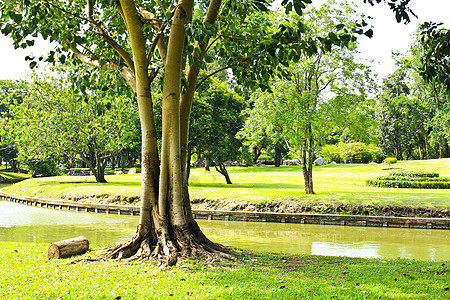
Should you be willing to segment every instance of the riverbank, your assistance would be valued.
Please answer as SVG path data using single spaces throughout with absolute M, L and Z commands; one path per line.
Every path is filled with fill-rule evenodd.
M 89 252 L 84 256 L 58 260 L 46 260 L 47 244 L 10 243 L 0 242 L 0 277 L 4 284 L 0 285 L 0 298 L 5 299 L 182 299 L 372 299 L 380 298 L 399 299 L 449 299 L 450 289 L 448 278 L 450 272 L 449 263 L 419 261 L 399 259 L 361 259 L 337 257 L 311 256 L 295 256 L 246 252 L 240 251 L 240 263 L 226 265 L 220 264 L 209 265 L 191 261 L 182 261 L 176 266 L 160 270 L 149 261 L 138 261 L 130 262 L 94 260 L 96 252 Z M 93 249 L 99 249 L 103 246 L 94 246 Z

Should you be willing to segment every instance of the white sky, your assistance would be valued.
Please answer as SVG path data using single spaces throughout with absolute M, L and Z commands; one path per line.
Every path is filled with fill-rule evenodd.
M 413 18 L 411 23 L 407 25 L 396 23 L 394 15 L 386 5 L 376 5 L 372 8 L 369 4 L 364 5 L 362 0 L 354 0 L 358 3 L 361 12 L 373 17 L 372 23 L 374 26 L 374 37 L 370 39 L 363 37 L 359 38 L 362 57 L 375 60 L 373 67 L 380 78 L 384 77 L 395 70 L 394 62 L 391 58 L 391 53 L 393 50 L 403 52 L 407 51 L 411 39 L 411 35 L 416 29 L 419 23 L 427 21 L 444 22 L 446 27 L 450 27 L 450 0 L 412 0 L 411 8 L 418 15 L 418 19 Z M 21 49 L 14 50 L 11 40 L 0 34 L 0 80 L 7 79 L 26 79 L 31 72 L 28 66 L 29 62 L 24 61 L 25 56 L 34 53 L 36 57 L 49 51 L 51 47 L 47 42 L 43 41 L 36 42 L 36 46 L 25 50 Z M 312 0 L 315 3 L 325 0 Z

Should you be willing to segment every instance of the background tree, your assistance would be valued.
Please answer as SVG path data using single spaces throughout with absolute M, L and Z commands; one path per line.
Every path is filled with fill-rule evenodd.
M 229 176 L 224 162 L 230 160 L 238 160 L 242 146 L 241 142 L 235 137 L 237 133 L 242 127 L 244 122 L 244 118 L 241 113 L 247 105 L 244 99 L 230 89 L 229 85 L 225 82 L 221 82 L 217 79 L 213 77 L 206 83 L 201 86 L 194 99 L 194 106 L 191 115 L 190 135 L 189 144 L 189 153 L 195 152 L 201 153 L 203 158 L 213 161 L 217 171 L 225 177 L 227 184 L 232 184 L 231 180 Z
M 57 158 L 63 155 L 72 160 L 78 160 L 84 162 L 89 168 L 98 182 L 105 182 L 104 171 L 108 160 L 116 156 L 132 142 L 134 137 L 139 131 L 138 117 L 133 101 L 122 97 L 117 99 L 113 102 L 105 101 L 99 93 L 92 94 L 87 101 L 80 100 L 63 83 L 54 78 L 50 81 L 35 81 L 30 88 L 31 92 L 14 112 L 16 127 L 16 137 L 22 157 L 50 157 Z
M 364 100 L 366 85 L 370 80 L 368 69 L 363 65 L 356 62 L 354 58 L 356 53 L 355 44 L 346 49 L 325 45 L 323 49 L 318 49 L 316 54 L 306 57 L 289 67 L 281 68 L 279 72 L 291 75 L 291 81 L 280 80 L 272 85 L 273 93 L 253 93 L 252 98 L 255 104 L 250 114 L 264 124 L 268 132 L 277 139 L 283 141 L 295 156 L 301 161 L 306 193 L 313 194 L 312 170 L 315 151 L 318 145 L 336 124 L 345 127 L 351 115 L 358 103 Z M 331 3 L 323 5 L 320 9 L 312 9 L 307 14 L 307 28 L 304 39 L 318 39 L 323 32 L 328 32 L 337 24 L 349 23 L 348 19 L 355 13 L 347 6 L 343 5 L 338 8 Z
M 9 125 L 13 118 L 11 111 L 12 108 L 20 104 L 27 93 L 27 85 L 23 82 L 7 80 L 1 80 L 0 83 L 0 160 L 6 162 L 6 168 L 9 162 L 11 167 L 14 170 L 18 168 L 16 157 L 18 152 L 14 144 L 14 140 L 13 127 Z
M 377 116 L 379 123 L 378 136 L 385 155 L 393 155 L 400 159 L 420 159 L 438 157 L 443 157 L 448 154 L 448 143 L 446 137 L 447 132 L 446 128 L 447 124 L 445 116 L 447 112 L 448 96 L 445 91 L 445 86 L 435 78 L 430 81 L 425 79 L 422 73 L 426 50 L 421 43 L 421 29 L 419 28 L 414 42 L 410 47 L 409 51 L 403 55 L 396 53 L 395 57 L 398 69 L 384 81 L 383 91 L 378 95 Z
M 444 157 L 443 144 L 447 148 L 446 157 L 450 156 L 450 142 L 449 138 L 450 126 L 448 121 L 450 118 L 450 80 L 448 75 L 450 72 L 450 29 L 442 28 L 440 24 L 427 22 L 420 26 L 420 33 L 418 37 L 418 46 L 420 54 L 420 64 L 418 64 L 417 69 L 424 81 L 430 85 L 432 89 L 435 101 L 436 113 L 433 119 L 433 136 L 439 141 L 440 147 L 440 158 Z

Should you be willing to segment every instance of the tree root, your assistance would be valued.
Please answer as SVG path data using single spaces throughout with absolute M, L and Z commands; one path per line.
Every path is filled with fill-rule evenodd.
M 151 231 L 146 228 L 139 226 L 136 234 L 133 239 L 125 243 L 111 247 L 106 249 L 106 258 L 130 261 L 143 258 L 153 260 L 162 267 L 175 265 L 179 260 L 186 259 L 193 259 L 208 263 L 220 262 L 229 263 L 235 263 L 239 261 L 237 254 L 230 249 L 219 244 L 212 242 L 204 236 L 197 226 L 189 228 L 174 228 L 172 236 L 160 233 L 151 234 Z

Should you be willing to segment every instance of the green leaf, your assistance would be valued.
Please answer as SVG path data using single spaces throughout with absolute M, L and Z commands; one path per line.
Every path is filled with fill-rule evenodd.
M 372 38 L 373 36 L 373 31 L 374 30 L 370 29 L 368 30 L 364 33 L 367 37 Z
M 305 8 L 304 4 L 300 1 L 296 0 L 294 0 L 293 5 L 294 3 L 294 8 L 296 13 L 300 16 L 303 14 L 303 8 Z

